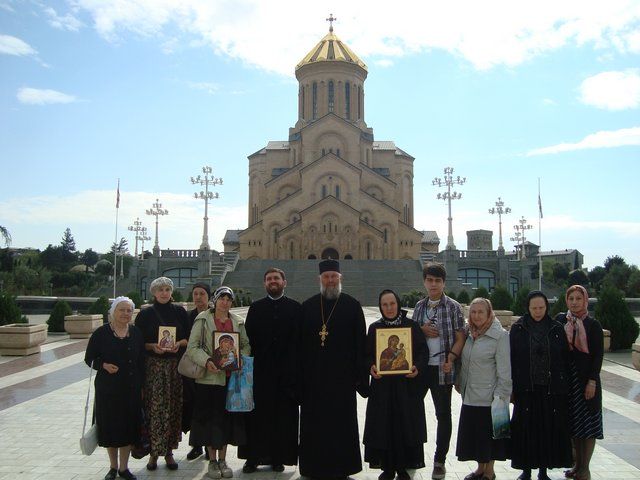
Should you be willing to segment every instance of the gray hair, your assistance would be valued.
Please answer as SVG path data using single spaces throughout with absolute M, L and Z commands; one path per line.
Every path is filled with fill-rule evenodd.
M 159 288 L 166 286 L 170 287 L 170 288 L 173 292 L 174 286 L 173 282 L 170 278 L 162 276 L 157 278 L 152 281 L 149 288 L 152 295 L 153 295 L 155 291 Z
M 129 298 L 125 296 L 119 296 L 114 299 L 112 303 L 108 312 L 108 317 L 110 321 L 113 320 L 113 316 L 115 312 L 117 305 L 118 305 L 123 302 L 129 303 L 133 311 L 135 309 L 135 305 L 133 301 Z

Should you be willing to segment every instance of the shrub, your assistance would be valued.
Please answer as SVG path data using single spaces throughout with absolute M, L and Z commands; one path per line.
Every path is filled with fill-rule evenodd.
M 0 325 L 5 325 L 15 323 L 26 323 L 27 319 L 23 316 L 21 311 L 16 302 L 16 297 L 6 294 L 0 294 Z
M 511 309 L 515 315 L 524 315 L 527 310 L 527 298 L 530 292 L 529 288 L 523 287 L 518 290 L 515 298 L 513 303 Z
M 182 293 L 178 290 L 173 290 L 172 295 L 173 301 L 176 302 L 183 302 L 183 297 Z
M 568 309 L 566 302 L 565 295 L 561 294 L 558 299 L 553 305 L 551 308 L 549 313 L 552 318 L 555 318 L 556 315 L 563 312 L 566 312 Z
M 101 296 L 89 307 L 88 312 L 90 314 L 102 314 L 104 323 L 108 322 L 108 313 L 110 305 L 107 296 Z
M 458 295 L 457 301 L 461 304 L 465 304 L 467 305 L 469 304 L 471 299 L 469 294 L 466 290 L 462 290 Z
M 595 310 L 595 315 L 604 328 L 611 331 L 611 350 L 629 349 L 639 335 L 640 327 L 633 317 L 625 301 L 621 291 L 609 285 L 602 287 Z
M 72 314 L 72 310 L 69 304 L 65 301 L 58 301 L 54 306 L 49 318 L 46 322 L 48 326 L 48 331 L 53 332 L 64 332 L 64 317 Z
M 404 307 L 414 308 L 418 301 L 425 297 L 425 292 L 418 290 L 413 290 L 409 292 L 401 295 L 401 302 Z
M 473 295 L 473 298 L 477 298 L 480 297 L 485 298 L 489 298 L 489 294 L 488 290 L 485 287 L 481 286 L 477 288 L 476 288 Z
M 454 300 L 457 300 L 457 296 L 456 296 L 455 292 L 445 292 L 445 295 Z
M 505 287 L 501 285 L 497 285 L 493 290 L 490 296 L 490 300 L 495 310 L 508 310 L 511 306 L 513 302 L 513 299 L 509 292 Z
M 128 293 L 127 292 L 126 296 L 133 301 L 136 308 L 140 308 L 143 303 L 144 305 L 144 301 L 139 293 L 134 291 L 132 291 Z

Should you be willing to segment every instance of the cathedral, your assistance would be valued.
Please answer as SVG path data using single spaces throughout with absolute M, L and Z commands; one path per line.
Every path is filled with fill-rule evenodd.
M 223 244 L 225 252 L 238 252 L 240 259 L 270 259 L 293 260 L 326 258 L 363 260 L 402 259 L 418 259 L 422 250 L 437 251 L 437 242 L 423 244 L 424 232 L 414 229 L 413 180 L 413 157 L 389 141 L 376 141 L 372 130 L 365 122 L 365 81 L 367 77 L 367 66 L 351 49 L 336 36 L 331 25 L 327 35 L 296 65 L 295 72 L 298 83 L 298 118 L 294 127 L 290 128 L 287 141 L 269 141 L 266 146 L 249 156 L 249 178 L 248 229 L 227 231 Z

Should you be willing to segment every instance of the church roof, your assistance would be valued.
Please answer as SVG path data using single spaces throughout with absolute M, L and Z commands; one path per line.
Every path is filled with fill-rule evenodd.
M 440 241 L 436 231 L 421 231 L 422 235 L 423 235 L 422 242 L 423 243 L 439 243 Z
M 243 231 L 241 230 L 227 230 L 226 232 L 223 240 L 223 244 L 226 243 L 237 243 L 239 242 L 239 238 L 238 234 Z
M 412 156 L 395 145 L 394 141 L 374 141 L 372 145 L 373 150 L 393 150 L 397 156 L 398 155 L 405 156 L 413 158 Z
M 349 47 L 345 44 L 335 35 L 331 29 L 329 33 L 300 61 L 296 67 L 296 71 L 305 65 L 325 61 L 337 61 L 355 64 L 367 71 L 367 66 L 360 58 L 351 51 Z

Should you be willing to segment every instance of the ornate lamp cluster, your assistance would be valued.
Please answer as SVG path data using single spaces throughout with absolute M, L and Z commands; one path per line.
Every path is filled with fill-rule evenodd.
M 448 203 L 448 237 L 446 249 L 451 250 L 456 249 L 453 238 L 452 229 L 451 201 L 462 198 L 462 194 L 455 191 L 451 193 L 451 187 L 455 185 L 463 185 L 466 181 L 466 177 L 460 177 L 459 175 L 454 179 L 453 174 L 454 169 L 450 167 L 444 167 L 444 174 L 443 178 L 436 177 L 432 182 L 433 186 L 446 187 L 447 191 L 444 193 L 438 193 L 437 198 L 441 200 L 446 200 Z
M 194 194 L 194 198 L 204 200 L 205 204 L 204 225 L 202 243 L 199 249 L 206 250 L 210 249 L 208 238 L 208 201 L 219 198 L 219 193 L 209 191 L 210 186 L 220 185 L 224 184 L 222 178 L 217 178 L 213 176 L 211 166 L 203 166 L 202 169 L 204 176 L 198 175 L 195 177 L 191 177 L 191 183 L 195 185 L 200 185 L 205 187 L 204 191 L 196 192 Z
M 152 208 L 146 210 L 146 214 L 151 216 L 155 216 L 155 244 L 153 248 L 153 252 L 155 256 L 159 256 L 160 249 L 158 239 L 158 220 L 159 216 L 164 216 L 169 214 L 169 211 L 167 209 L 163 209 L 161 203 L 159 203 L 159 199 L 156 199 L 156 202 L 152 204 Z

